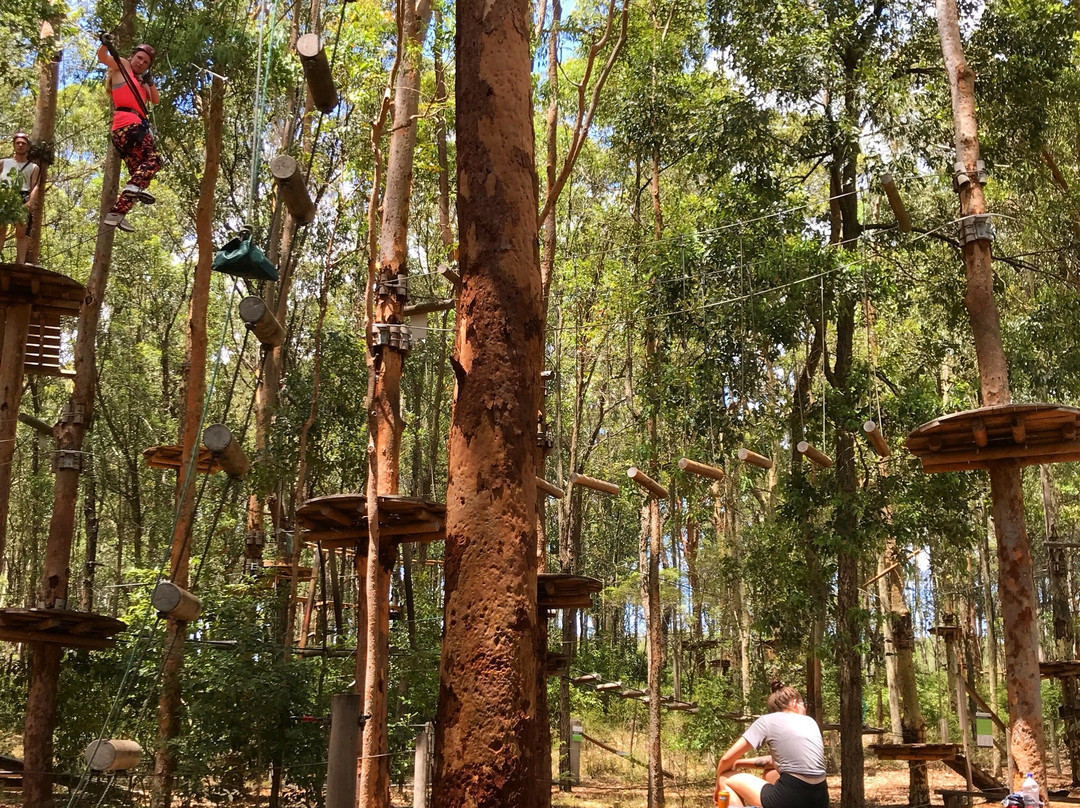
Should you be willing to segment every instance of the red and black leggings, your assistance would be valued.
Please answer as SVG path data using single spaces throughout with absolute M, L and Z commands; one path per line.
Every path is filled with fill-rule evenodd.
M 163 164 L 162 158 L 156 150 L 152 134 L 144 123 L 134 123 L 112 130 L 112 141 L 130 172 L 130 183 L 144 190 L 148 187 L 153 177 L 161 168 Z M 135 198 L 121 193 L 112 209 L 113 212 L 124 214 L 134 206 Z

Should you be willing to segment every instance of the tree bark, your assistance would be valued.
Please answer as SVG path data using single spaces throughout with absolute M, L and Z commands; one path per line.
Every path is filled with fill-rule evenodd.
M 49 167 L 55 158 L 55 125 L 58 99 L 59 73 L 62 51 L 56 33 L 63 21 L 63 16 L 57 15 L 43 22 L 40 32 L 40 48 L 38 74 L 38 94 L 34 123 L 31 133 L 32 155 L 39 168 L 38 191 L 32 198 L 32 209 L 33 225 L 28 234 L 26 264 L 36 264 L 40 254 L 41 232 L 44 221 L 44 191 Z
M 445 574 L 445 608 L 433 792 L 433 808 L 525 806 L 537 804 L 549 777 L 537 771 L 537 716 L 536 494 L 536 418 L 541 392 L 543 322 L 537 234 L 538 187 L 535 168 L 530 75 L 530 4 L 524 0 L 461 0 L 457 4 L 457 83 L 458 205 L 461 279 L 455 352 L 456 395 L 451 427 Z
M 1033 772 L 1045 795 L 1046 773 L 1043 759 L 1044 745 L 1038 655 L 1039 641 L 1035 592 L 1029 541 L 1027 536 L 1020 467 L 1016 462 L 1004 461 L 991 465 L 990 474 L 995 529 L 998 541 L 999 595 L 1004 625 L 1006 680 L 1010 708 L 1011 752 L 1017 768 L 1013 773 L 1012 789 L 1018 791 L 1023 773 Z M 964 218 L 986 214 L 986 201 L 977 172 L 979 147 L 974 88 L 975 76 L 964 55 L 955 0 L 937 0 L 937 21 L 943 56 L 950 83 L 958 163 L 963 163 L 969 180 L 960 189 L 961 214 Z M 998 310 L 994 301 L 991 240 L 979 237 L 964 244 L 963 251 L 967 283 L 966 303 L 973 332 L 981 382 L 982 404 L 988 406 L 1010 403 L 1007 363 L 1003 347 Z
M 185 409 L 181 442 L 184 465 L 177 471 L 177 516 L 172 539 L 170 580 L 182 589 L 188 589 L 191 538 L 195 511 L 197 465 L 194 461 L 201 442 L 201 416 L 206 389 L 207 341 L 207 318 L 211 277 L 211 266 L 214 256 L 213 220 L 215 209 L 215 189 L 220 165 L 224 110 L 224 82 L 215 75 L 211 82 L 207 107 L 204 173 L 200 183 L 200 194 L 195 213 L 195 225 L 198 254 L 189 310 L 186 359 Z M 169 808 L 171 802 L 177 759 L 172 743 L 179 733 L 180 724 L 181 688 L 186 622 L 168 617 L 158 712 L 157 744 L 151 804 L 155 808 Z

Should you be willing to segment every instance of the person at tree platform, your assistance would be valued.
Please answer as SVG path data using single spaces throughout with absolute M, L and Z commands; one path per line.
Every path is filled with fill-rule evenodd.
M 824 748 L 821 732 L 815 720 L 806 715 L 806 705 L 797 690 L 774 681 L 768 703 L 769 713 L 758 718 L 728 750 L 718 762 L 715 799 L 725 790 L 729 796 L 729 806 L 761 806 L 765 808 L 828 808 L 829 795 L 825 777 Z M 746 752 L 765 744 L 769 746 L 771 754 L 763 758 L 741 759 Z M 767 769 L 764 778 L 737 770 L 755 767 Z
M 128 231 L 135 229 L 126 221 L 125 216 L 137 201 L 152 205 L 156 199 L 147 189 L 152 179 L 164 164 L 156 149 L 147 116 L 147 105 L 159 103 L 159 94 L 149 71 L 154 59 L 154 48 L 145 44 L 137 45 L 129 59 L 120 57 L 119 62 L 110 54 L 108 35 L 104 34 L 96 56 L 100 62 L 108 67 L 108 82 L 113 104 L 113 116 L 111 130 L 112 142 L 130 171 L 129 183 L 121 190 L 116 202 L 102 223 Z
M 0 252 L 5 246 L 9 224 L 13 226 L 16 239 L 16 262 L 25 263 L 29 239 L 28 235 L 32 224 L 32 209 L 38 194 L 39 167 L 34 163 L 30 162 L 28 156 L 30 143 L 29 138 L 25 133 L 20 132 L 13 135 L 13 156 L 0 161 L 0 183 L 10 195 L 10 199 L 4 201 L 0 213 Z M 14 195 L 17 191 L 18 200 Z M 21 198 L 21 208 L 18 203 Z

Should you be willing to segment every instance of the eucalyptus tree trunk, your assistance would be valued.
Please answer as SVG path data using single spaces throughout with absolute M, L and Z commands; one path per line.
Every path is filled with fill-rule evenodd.
M 995 530 L 990 517 L 985 520 L 986 529 L 982 531 L 978 546 L 985 612 L 984 616 L 986 623 L 986 665 L 988 672 L 988 688 L 990 697 L 989 704 L 996 706 L 998 702 L 999 672 L 999 645 L 996 624 L 996 605 L 991 578 L 989 541 Z M 1000 748 L 996 744 L 991 753 L 992 773 L 996 778 L 1000 778 L 1002 765 Z
M 1012 460 L 993 463 L 989 469 L 995 528 L 998 542 L 999 582 L 998 591 L 1004 625 L 1006 684 L 1009 697 L 1010 750 L 1016 766 L 1011 787 L 1018 790 L 1023 772 L 1033 772 L 1045 791 L 1044 743 L 1038 655 L 1039 643 L 1036 599 L 1019 464 Z M 962 217 L 986 215 L 986 200 L 978 174 L 979 147 L 974 88 L 975 76 L 964 55 L 955 0 L 937 0 L 937 24 L 951 91 L 958 164 L 962 163 L 969 180 L 960 187 L 960 206 Z M 967 282 L 966 305 L 974 336 L 984 407 L 1011 402 L 1007 364 L 1001 336 L 1000 319 L 993 293 L 991 240 L 979 237 L 962 246 Z
M 460 291 L 454 365 L 456 391 L 449 446 L 444 626 L 436 732 L 433 808 L 534 806 L 548 787 L 548 774 L 537 770 L 538 702 L 535 475 L 536 416 L 541 394 L 543 319 L 537 233 L 538 188 L 535 169 L 531 95 L 530 4 L 524 0 L 459 0 L 456 6 L 458 194 Z
M 187 330 L 185 408 L 181 432 L 182 465 L 178 471 L 176 498 L 177 515 L 173 532 L 169 580 L 185 590 L 189 588 L 190 549 L 196 502 L 197 455 L 201 439 L 201 415 L 205 398 L 208 348 L 207 323 L 212 264 L 215 252 L 213 229 L 215 206 L 215 189 L 220 166 L 224 111 L 224 81 L 215 75 L 210 84 L 205 125 L 205 163 L 195 215 L 195 227 L 198 252 L 190 303 Z M 151 804 L 155 808 L 169 808 L 178 758 L 173 743 L 180 731 L 181 679 L 187 622 L 167 617 L 158 713 L 157 742 Z

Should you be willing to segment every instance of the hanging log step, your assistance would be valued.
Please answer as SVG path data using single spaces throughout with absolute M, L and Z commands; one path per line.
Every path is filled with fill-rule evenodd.
M 739 448 L 737 454 L 739 460 L 767 470 L 773 468 L 773 460 L 745 448 Z
M 184 462 L 182 447 L 175 445 L 160 445 L 143 450 L 143 458 L 149 467 L 170 470 L 179 470 Z M 201 446 L 198 451 L 196 469 L 197 473 L 215 473 L 222 470 L 220 463 L 209 450 Z
M 639 699 L 647 694 L 645 690 L 637 689 L 626 689 L 621 691 L 617 694 L 620 698 L 627 699 Z
M 984 469 L 996 461 L 1018 462 L 1020 466 L 1080 460 L 1080 441 L 1076 437 L 1076 425 L 1080 417 L 1080 408 L 1043 403 L 998 405 L 947 415 L 922 425 L 908 435 L 906 444 L 910 451 L 922 460 L 924 471 L 928 473 Z
M 1058 661 L 1048 661 L 1039 663 L 1041 678 L 1048 679 L 1061 679 L 1080 676 L 1080 660 L 1062 660 Z
M 569 477 L 569 483 L 572 485 L 579 485 L 603 493 L 616 496 L 619 495 L 621 489 L 619 485 L 592 477 L 576 473 L 572 473 Z
M 190 622 L 196 619 L 201 612 L 201 602 L 198 597 L 170 581 L 162 581 L 157 584 L 152 595 L 151 603 L 160 615 L 177 621 Z
M 134 767 L 140 762 L 143 750 L 136 741 L 123 739 L 100 739 L 91 742 L 84 751 L 84 758 L 88 768 L 96 772 L 106 772 L 125 771 Z
M 244 477 L 250 471 L 251 463 L 228 427 L 223 424 L 212 424 L 203 431 L 203 443 L 206 449 L 210 451 L 226 473 L 231 477 L 239 479 Z
M 58 608 L 0 608 L 0 639 L 12 642 L 45 642 L 70 647 L 94 650 L 104 650 L 115 644 L 114 636 L 126 628 L 126 624 L 112 617 L 91 613 L 74 611 Z
M 817 465 L 823 468 L 830 468 L 833 464 L 833 460 L 825 454 L 804 440 L 797 444 L 797 450 Z
M 271 348 L 283 345 L 285 338 L 285 330 L 274 316 L 263 299 L 257 296 L 249 296 L 240 301 L 239 308 L 239 313 L 247 329 L 252 332 L 263 346 Z
M 726 475 L 723 469 L 714 466 L 708 465 L 683 457 L 677 462 L 680 469 L 689 473 L 719 481 L 724 480 Z
M 569 671 L 570 655 L 566 654 L 549 652 L 545 655 L 544 664 L 544 672 L 546 677 L 553 677 L 566 675 Z
M 328 58 L 321 40 L 317 34 L 309 33 L 299 37 L 296 44 L 296 50 L 301 60 L 306 82 L 315 105 L 322 113 L 329 114 L 337 107 L 339 99 L 333 79 Z
M 620 690 L 624 687 L 622 681 L 616 681 L 614 682 L 604 682 L 596 685 L 596 690 L 602 692 L 606 692 Z
M 270 170 L 276 181 L 279 195 L 294 218 L 301 224 L 308 224 L 315 219 L 316 209 L 310 195 L 298 161 L 290 155 L 283 154 L 275 156 L 270 162 Z
M 538 476 L 537 475 L 536 480 L 537 488 L 547 494 L 547 495 L 556 499 L 563 499 L 565 495 L 564 491 L 551 483 Z
M 896 219 L 899 231 L 903 233 L 912 233 L 912 225 L 911 220 L 891 173 L 887 173 L 881 176 L 881 184 Z
M 581 608 L 586 609 L 592 607 L 592 596 L 599 593 L 604 587 L 601 581 L 592 577 L 555 573 L 542 573 L 537 575 L 538 609 L 549 611 L 570 608 Z
M 651 496 L 664 500 L 668 499 L 669 495 L 668 489 L 656 481 L 646 474 L 641 469 L 632 466 L 627 471 L 627 476 L 644 490 Z
M 599 673 L 590 673 L 571 678 L 570 683 L 577 685 L 581 685 L 592 684 L 600 681 L 602 678 Z
M 891 455 L 891 451 L 879 427 L 875 421 L 871 420 L 866 420 L 863 425 L 863 430 L 876 453 L 882 458 L 886 458 Z
M 356 493 L 345 493 L 310 499 L 296 511 L 296 522 L 305 542 L 320 543 L 324 549 L 347 549 L 366 556 L 368 541 L 368 521 L 366 496 Z M 399 543 L 408 542 L 428 542 L 445 540 L 445 504 L 398 496 L 380 496 L 378 500 L 379 532 L 382 539 Z
M 922 761 L 942 761 L 952 759 L 961 753 L 960 745 L 947 743 L 939 744 L 924 743 L 922 744 L 873 744 L 869 747 L 880 760 Z
M 663 705 L 665 709 L 678 712 L 687 712 L 693 714 L 699 713 L 699 705 L 695 702 L 688 702 L 674 701 Z

